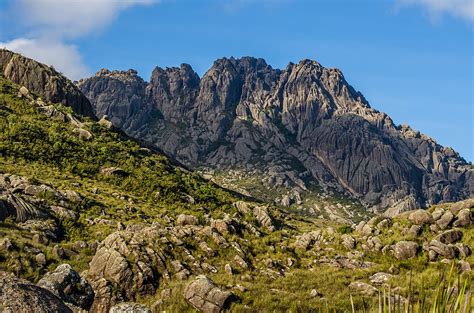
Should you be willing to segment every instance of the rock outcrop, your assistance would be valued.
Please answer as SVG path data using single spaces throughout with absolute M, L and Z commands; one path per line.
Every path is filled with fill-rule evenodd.
M 15 277 L 12 273 L 0 272 L 0 312 L 12 312 L 25 313 L 34 312 L 43 313 L 52 312 L 71 313 L 73 312 L 68 306 L 49 290 L 42 288 L 22 279 Z
M 73 83 L 53 68 L 5 49 L 0 49 L 0 73 L 6 78 L 18 84 L 24 86 L 20 90 L 23 96 L 27 96 L 30 91 L 39 95 L 47 101 L 55 103 L 60 103 L 66 106 L 70 106 L 76 113 L 93 118 L 95 117 L 91 103 Z
M 206 313 L 219 313 L 229 305 L 233 297 L 232 293 L 228 291 L 224 291 L 218 287 L 215 283 L 205 276 L 201 275 L 187 285 L 184 291 L 184 297 L 188 303 L 201 312 Z
M 186 165 L 221 170 L 238 170 L 246 177 L 262 176 L 262 186 L 269 188 L 297 188 L 304 191 L 312 181 L 327 189 L 333 188 L 359 199 L 368 207 L 381 210 L 390 207 L 400 212 L 441 202 L 460 200 L 472 196 L 474 173 L 472 165 L 467 163 L 452 149 L 443 147 L 430 138 L 406 126 L 398 126 L 385 114 L 372 109 L 363 95 L 348 84 L 340 70 L 325 68 L 315 61 L 304 60 L 297 64 L 290 64 L 283 70 L 274 69 L 261 59 L 247 57 L 240 59 L 218 59 L 201 79 L 189 65 L 184 64 L 177 68 L 155 68 L 149 83 L 138 77 L 136 71 L 115 71 L 101 70 L 93 77 L 79 81 L 78 86 L 91 101 L 99 118 L 106 114 L 113 124 L 132 136 L 154 144 Z M 282 203 L 289 205 L 288 199 L 281 195 Z

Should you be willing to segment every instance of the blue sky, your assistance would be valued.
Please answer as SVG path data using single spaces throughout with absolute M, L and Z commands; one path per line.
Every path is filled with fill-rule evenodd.
M 474 12 L 472 0 L 382 0 L 340 1 L 239 0 L 233 1 L 219 0 L 184 1 L 174 0 L 87 0 L 70 2 L 59 0 L 0 0 L 0 44 L 54 66 L 74 79 L 92 74 L 100 68 L 119 69 L 135 68 L 146 81 L 155 66 L 177 66 L 182 63 L 189 63 L 202 76 L 216 58 L 250 56 L 261 57 L 274 67 L 283 68 L 290 62 L 297 62 L 304 58 L 315 59 L 324 66 L 340 68 L 350 84 L 363 93 L 373 107 L 390 115 L 397 124 L 406 123 L 428 135 L 444 145 L 451 146 L 469 161 L 474 161 L 474 110 Z

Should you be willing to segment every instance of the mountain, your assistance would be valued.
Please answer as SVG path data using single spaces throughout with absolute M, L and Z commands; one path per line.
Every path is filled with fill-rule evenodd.
M 143 312 L 243 312 L 375 311 L 384 306 L 384 311 L 431 312 L 440 307 L 451 307 L 454 311 L 467 312 L 473 308 L 470 302 L 474 241 L 474 199 L 447 203 L 390 217 L 376 215 L 357 224 L 352 221 L 334 220 L 252 199 L 225 189 L 184 168 L 157 150 L 144 145 L 115 128 L 106 118 L 96 119 L 88 110 L 87 101 L 70 103 L 65 100 L 84 97 L 65 77 L 43 64 L 10 53 L 18 62 L 10 63 L 8 77 L 23 77 L 20 85 L 0 72 L 0 312 L 90 312 L 94 313 Z M 333 201 L 335 207 L 352 214 L 357 206 L 338 195 L 326 195 L 325 201 Z M 65 96 L 56 102 L 44 98 L 51 94 L 49 78 L 60 81 L 54 94 Z M 133 72 L 117 73 L 122 78 L 132 76 L 137 86 L 144 84 Z M 25 67 L 28 63 L 28 74 L 18 75 Z M 124 92 L 122 100 L 127 103 L 128 96 Z
M 95 118 L 93 107 L 89 101 L 71 81 L 59 73 L 53 68 L 40 63 L 5 49 L 0 49 L 0 70 L 2 75 L 9 80 L 25 87 L 30 91 L 34 92 L 44 98 L 44 100 L 62 104 L 70 107 L 79 114 L 93 118 Z
M 149 82 L 144 81 L 134 70 L 124 71 L 101 70 L 93 77 L 79 81 L 78 86 L 91 102 L 98 117 L 105 116 L 131 136 L 142 139 L 158 147 L 185 164 L 212 176 L 220 183 L 231 182 L 229 186 L 262 199 L 273 200 L 286 205 L 312 194 L 338 192 L 359 200 L 367 207 L 378 212 L 391 207 L 390 214 L 428 205 L 472 197 L 474 193 L 474 168 L 450 148 L 443 147 L 427 136 L 404 125 L 398 127 L 387 115 L 372 108 L 362 94 L 349 85 L 340 70 L 325 68 L 315 61 L 304 60 L 296 64 L 290 63 L 284 70 L 274 69 L 262 59 L 246 57 L 240 59 L 228 58 L 218 59 L 201 79 L 186 63 L 177 68 L 155 68 Z

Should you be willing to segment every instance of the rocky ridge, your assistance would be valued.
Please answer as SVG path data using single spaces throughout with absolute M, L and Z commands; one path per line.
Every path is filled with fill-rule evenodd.
M 462 200 L 472 195 L 473 167 L 467 163 L 452 149 L 443 147 L 430 138 L 404 125 L 398 126 L 385 114 L 371 108 L 364 96 L 347 83 L 340 70 L 325 68 L 315 61 L 304 60 L 296 64 L 291 63 L 283 70 L 274 69 L 261 59 L 247 57 L 239 59 L 229 58 L 218 59 L 201 79 L 188 64 L 165 69 L 157 67 L 153 72 L 149 83 L 138 76 L 136 71 L 115 71 L 101 70 L 93 77 L 79 81 L 78 86 L 91 101 L 98 116 L 107 115 L 114 125 L 133 137 L 142 139 L 157 146 L 183 163 L 218 177 L 218 172 L 225 176 L 231 170 L 238 171 L 240 178 L 228 185 L 238 189 L 239 183 L 257 177 L 261 179 L 245 190 L 251 193 L 262 185 L 271 190 L 283 188 L 285 193 L 277 201 L 284 204 L 284 196 L 292 198 L 294 193 L 306 195 L 316 184 L 326 190 L 336 190 L 361 200 L 366 206 L 376 210 L 391 209 L 398 212 L 441 202 Z

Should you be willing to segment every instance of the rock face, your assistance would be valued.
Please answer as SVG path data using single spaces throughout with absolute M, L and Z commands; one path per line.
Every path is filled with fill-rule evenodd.
M 184 292 L 184 296 L 186 300 L 194 307 L 201 312 L 208 313 L 217 313 L 221 311 L 226 308 L 232 298 L 232 293 L 227 291 L 223 291 L 218 287 L 209 279 L 206 276 L 200 275 L 185 288 Z
M 58 297 L 48 290 L 35 285 L 25 280 L 16 277 L 10 273 L 0 272 L 0 312 L 14 312 L 23 313 L 36 312 L 41 313 L 52 312 L 70 313 L 74 312 L 66 306 Z
M 78 86 L 91 101 L 98 117 L 107 115 L 109 120 L 128 134 L 157 146 L 183 163 L 191 166 L 222 170 L 234 169 L 263 175 L 262 184 L 270 188 L 283 187 L 306 189 L 308 182 L 317 182 L 324 188 L 334 188 L 358 198 L 368 207 L 379 209 L 394 207 L 399 212 L 434 203 L 464 199 L 472 195 L 473 167 L 451 149 L 440 146 L 430 138 L 406 126 L 398 126 L 385 114 L 372 109 L 364 97 L 348 84 L 339 70 L 325 68 L 315 61 L 304 60 L 297 64 L 290 63 L 285 70 L 274 69 L 261 59 L 247 57 L 240 59 L 218 59 L 201 79 L 189 65 L 184 64 L 177 68 L 155 68 L 149 83 L 138 77 L 136 71 L 115 71 L 101 70 L 93 77 L 79 81 Z
M 65 302 L 73 304 L 73 305 L 81 308 L 87 310 L 91 307 L 94 297 L 94 293 L 91 286 L 76 272 L 71 267 L 69 264 L 62 264 L 53 271 L 48 273 L 38 282 L 38 286 L 49 290 Z
M 6 78 L 18 84 L 24 86 L 20 90 L 23 96 L 27 96 L 30 91 L 39 95 L 48 101 L 55 103 L 60 103 L 66 106 L 70 106 L 76 113 L 90 117 L 95 118 L 91 104 L 87 98 L 82 93 L 73 83 L 58 72 L 52 68 L 31 59 L 22 56 L 18 54 L 4 49 L 0 49 L 0 70 L 2 75 Z

